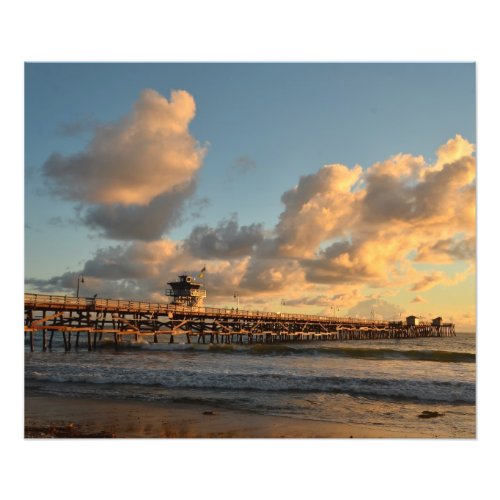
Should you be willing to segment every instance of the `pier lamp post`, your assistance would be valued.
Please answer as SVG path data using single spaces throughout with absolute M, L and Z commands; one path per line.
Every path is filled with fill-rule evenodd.
M 284 308 L 285 304 L 286 304 L 284 299 L 282 299 L 281 302 L 281 313 L 284 313 Z
M 237 309 L 236 309 L 238 312 L 239 308 L 239 298 L 240 298 L 238 294 L 235 291 L 234 296 L 234 297 L 236 300 Z
M 84 283 L 84 279 L 83 274 L 80 274 L 78 277 L 77 286 L 77 290 L 76 297 L 79 298 L 79 291 L 80 283 Z

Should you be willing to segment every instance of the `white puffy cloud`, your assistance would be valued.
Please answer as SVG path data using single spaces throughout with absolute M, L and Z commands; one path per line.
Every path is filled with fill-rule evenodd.
M 41 169 L 52 193 L 68 200 L 77 202 L 89 209 L 82 216 L 82 221 L 94 229 L 101 229 L 105 236 L 118 239 L 156 239 L 179 218 L 180 210 L 185 199 L 193 194 L 197 173 L 201 166 L 206 151 L 189 132 L 189 125 L 195 115 L 195 101 L 189 93 L 183 90 L 173 91 L 169 100 L 154 90 L 147 89 L 143 91 L 130 113 L 116 122 L 96 126 L 91 141 L 85 149 L 76 154 L 65 156 L 55 152 L 48 158 Z M 136 225 L 141 220 L 150 222 L 150 229 Z

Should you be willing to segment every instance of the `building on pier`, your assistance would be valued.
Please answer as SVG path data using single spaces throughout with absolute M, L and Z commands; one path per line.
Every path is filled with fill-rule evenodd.
M 172 304 L 190 307 L 202 307 L 204 299 L 206 298 L 206 290 L 202 287 L 202 283 L 196 281 L 196 279 L 185 274 L 179 276 L 179 280 L 177 281 L 167 283 L 171 288 L 166 288 L 166 295 L 172 298 Z
M 415 316 L 411 315 L 411 316 L 406 317 L 406 322 L 407 326 L 418 326 L 419 324 L 419 318 Z
M 441 326 L 442 324 L 442 317 L 437 317 L 432 320 L 432 325 L 435 326 Z

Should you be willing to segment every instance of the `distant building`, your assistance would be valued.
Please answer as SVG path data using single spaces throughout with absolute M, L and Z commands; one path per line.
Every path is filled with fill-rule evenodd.
M 435 326 L 441 326 L 442 322 L 442 317 L 437 317 L 432 320 L 432 325 Z
M 413 315 L 411 316 L 406 317 L 406 322 L 407 326 L 418 326 L 419 324 L 419 318 Z
M 172 303 L 176 305 L 181 305 L 189 307 L 202 307 L 204 299 L 206 298 L 206 290 L 202 288 L 202 283 L 196 282 L 196 279 L 185 274 L 179 276 L 179 280 L 174 282 L 169 282 L 168 284 L 171 288 L 166 290 L 166 295 L 173 298 Z
M 389 327 L 392 328 L 396 328 L 404 326 L 402 321 L 389 321 Z

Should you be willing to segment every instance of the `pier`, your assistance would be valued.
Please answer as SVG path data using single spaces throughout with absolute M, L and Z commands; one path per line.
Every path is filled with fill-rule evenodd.
M 55 332 L 62 337 L 65 350 L 69 351 L 72 347 L 94 350 L 105 340 L 111 340 L 118 348 L 125 338 L 144 338 L 155 343 L 177 341 L 226 344 L 236 343 L 241 344 L 322 341 L 401 339 L 424 337 L 446 337 L 455 336 L 455 326 L 451 323 L 443 323 L 439 317 L 431 322 L 420 322 L 413 315 L 405 321 L 386 321 L 354 318 L 252 311 L 187 305 L 175 303 L 168 304 L 134 301 L 35 294 L 26 293 L 24 297 L 24 335 L 29 335 L 31 352 L 35 347 L 35 335 L 41 335 L 42 351 L 51 350 Z

